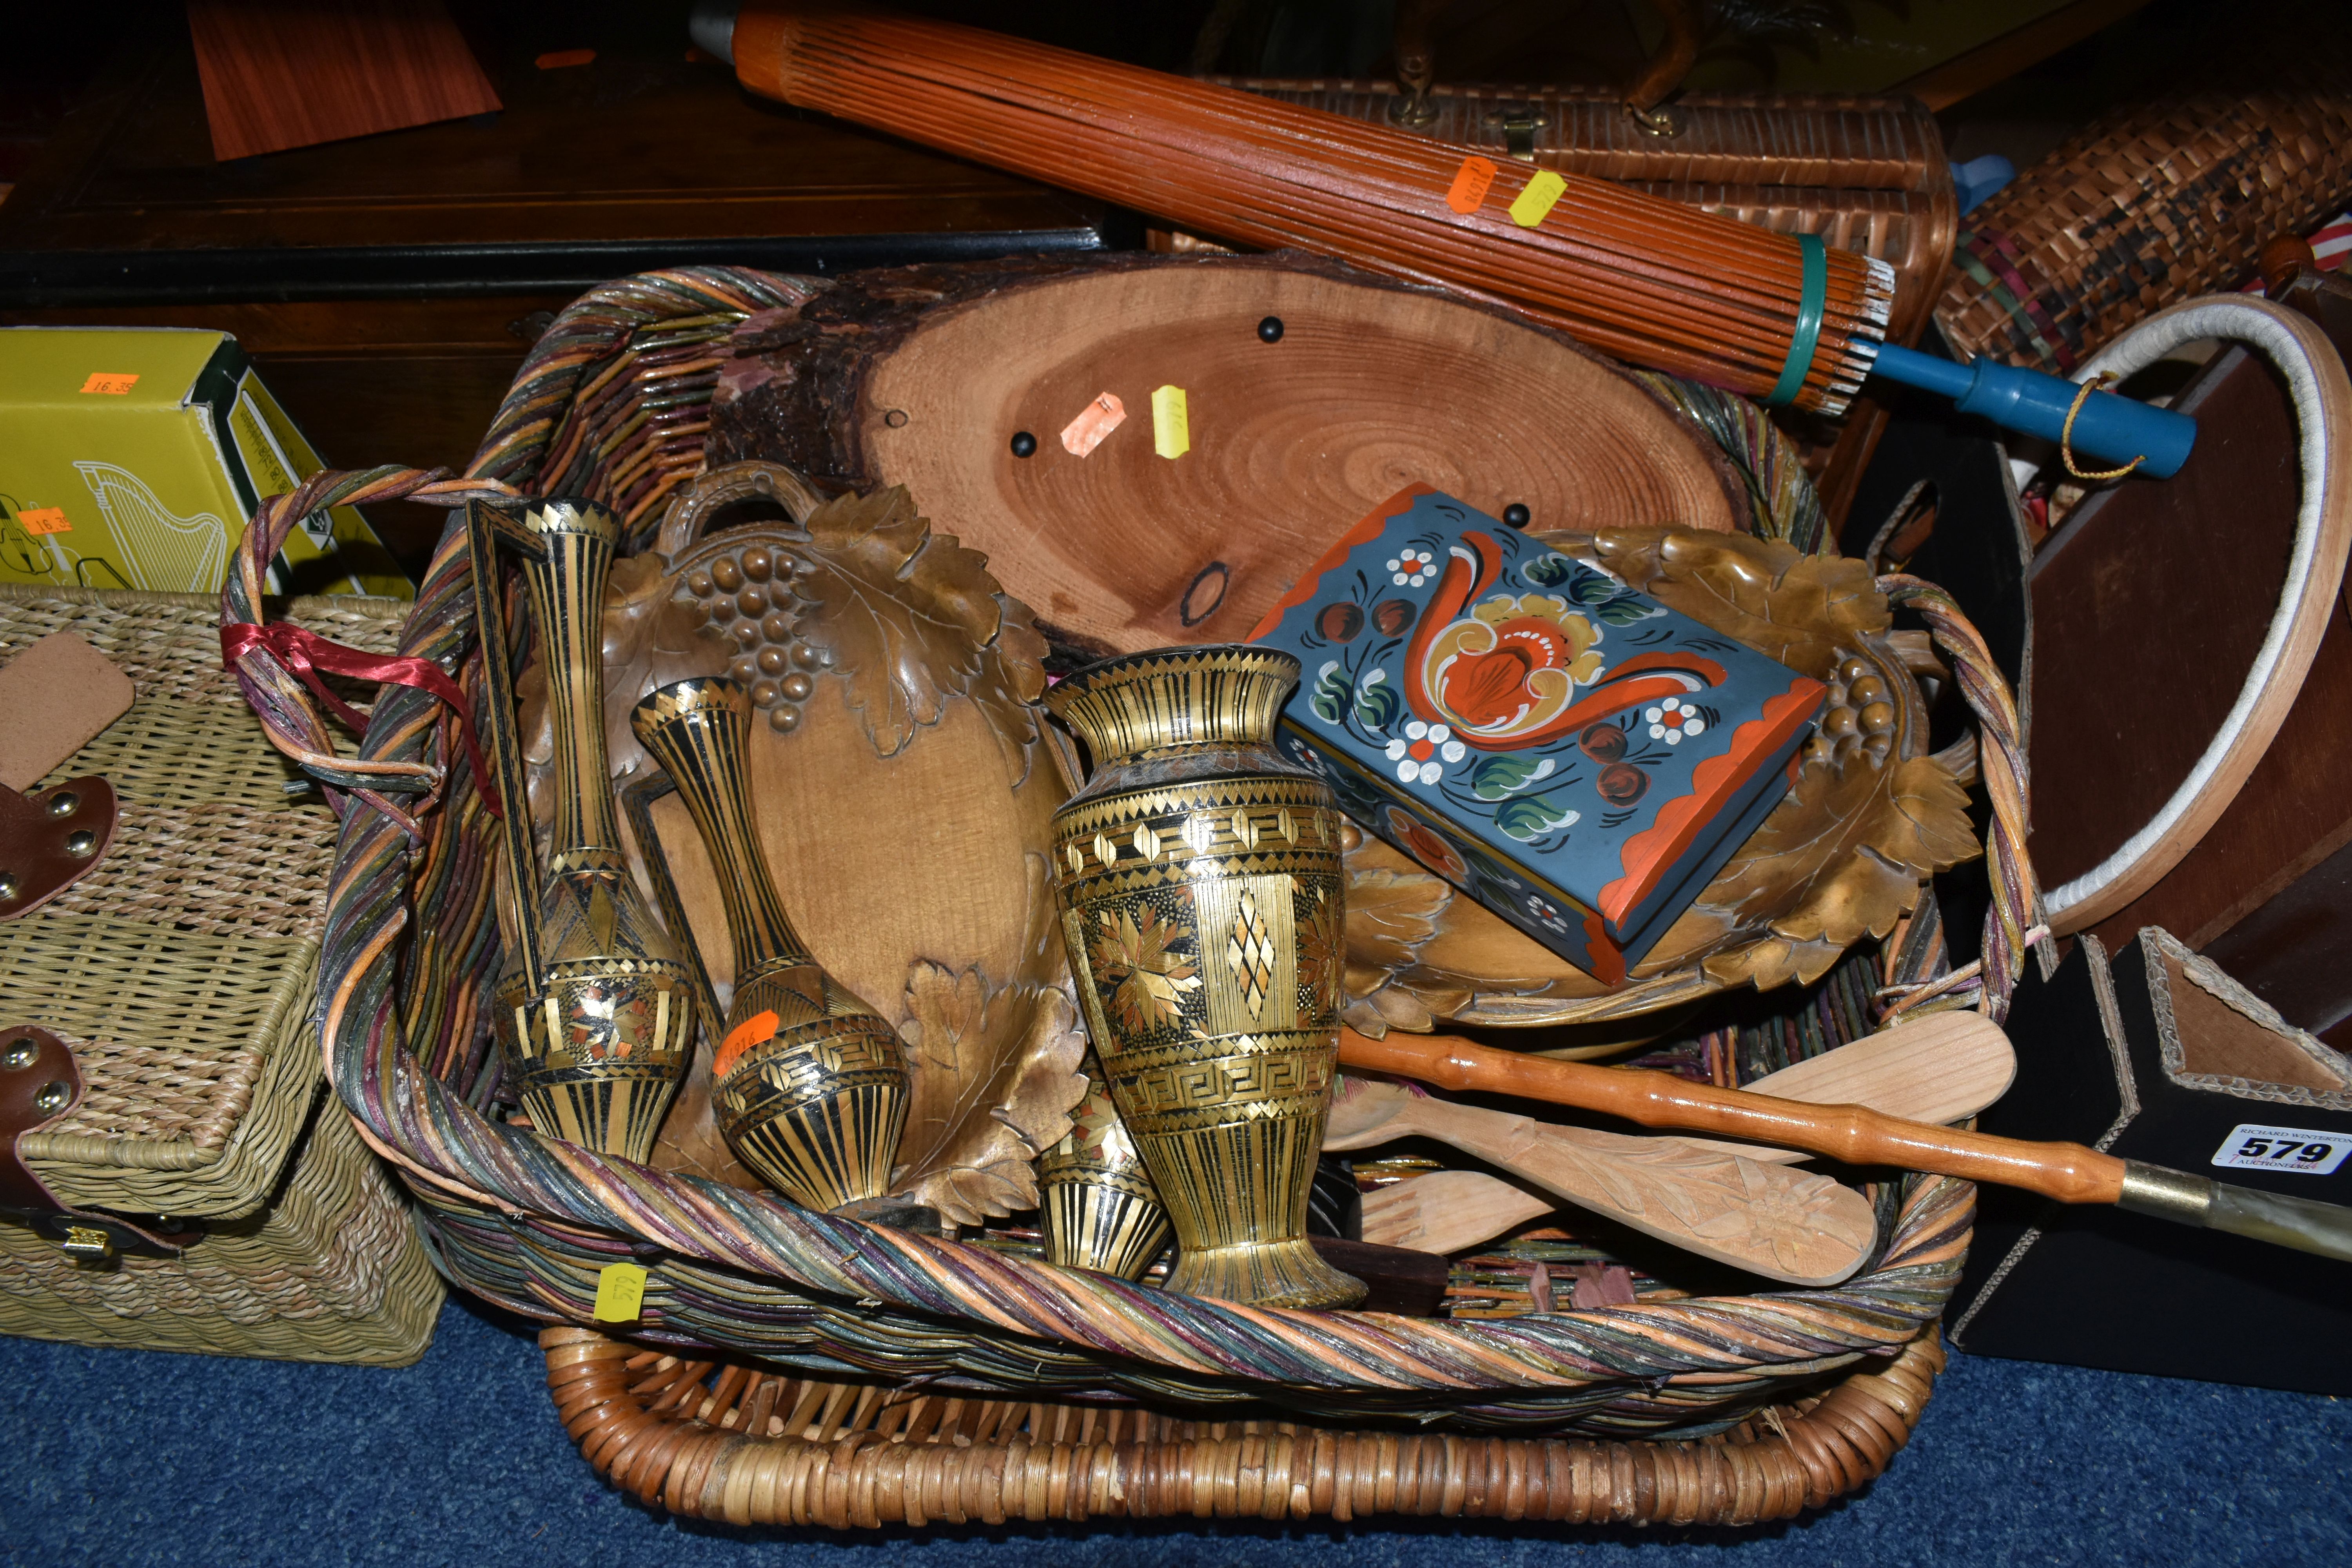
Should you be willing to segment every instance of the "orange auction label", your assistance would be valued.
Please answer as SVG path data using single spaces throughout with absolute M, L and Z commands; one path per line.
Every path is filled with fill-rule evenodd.
M 1484 200 L 1497 173 L 1496 164 L 1483 156 L 1472 155 L 1465 158 L 1456 174 L 1447 195 L 1447 205 L 1454 212 L 1466 215 L 1476 211 Z
M 141 377 L 136 374 L 110 373 L 92 373 L 79 389 L 82 394 L 126 395 L 133 389 Z
M 70 523 L 61 508 L 44 508 L 20 510 L 16 518 L 27 533 L 38 536 L 70 531 Z
M 761 1012 L 744 1021 L 729 1033 L 723 1040 L 713 1065 L 713 1079 L 723 1079 L 739 1059 L 752 1047 L 772 1039 L 777 1033 L 780 1021 L 777 1014 L 771 1010 Z
M 1060 440 L 1066 450 L 1079 458 L 1086 458 L 1125 420 L 1126 412 L 1122 400 L 1107 390 L 1087 405 L 1061 432 Z

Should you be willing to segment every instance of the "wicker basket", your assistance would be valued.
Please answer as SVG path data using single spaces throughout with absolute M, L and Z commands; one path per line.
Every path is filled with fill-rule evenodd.
M 2330 39 L 2310 39 L 2294 26 L 2276 29 L 2270 47 L 2294 46 L 2301 57 L 2106 115 L 2081 131 L 1969 216 L 1934 321 L 1955 352 L 2066 374 L 2133 325 L 2168 306 L 2238 284 L 2262 245 L 2278 234 L 2302 234 L 2341 207 L 2352 178 L 2352 74 L 2343 64 L 2352 34 L 2337 24 Z M 2243 91 L 2228 85 L 2242 79 L 2258 85 Z
M 1884 1247 L 1868 1271 L 1836 1289 L 1667 1300 L 1484 1322 L 1241 1309 L 1050 1268 L 989 1246 L 945 1242 L 801 1210 L 776 1199 L 625 1163 L 492 1120 L 485 994 L 497 963 L 488 869 L 492 827 L 443 710 L 415 689 L 386 689 L 356 760 L 334 756 L 302 690 L 268 654 L 249 654 L 240 671 L 282 746 L 347 796 L 330 904 L 321 1021 L 332 1079 L 354 1117 L 407 1175 L 445 1272 L 471 1290 L 543 1321 L 558 1402 L 588 1458 L 622 1485 L 679 1511 L 762 1522 L 1166 1514 L 1357 1515 L 1391 1510 L 1726 1523 L 1784 1516 L 1874 1475 L 1915 1424 L 1937 1361 L 1933 1331 L 1967 1247 L 1974 1189 L 1924 1176 L 1880 1190 Z M 606 497 L 645 538 L 666 492 L 696 471 L 706 402 L 733 321 L 796 299 L 799 284 L 733 268 L 692 268 L 631 279 L 585 296 L 541 340 L 466 479 L 394 469 L 321 477 L 264 507 L 225 602 L 227 620 L 258 621 L 260 567 L 278 535 L 318 507 L 404 495 L 445 504 L 528 491 Z M 463 533 L 449 533 L 427 574 L 403 651 L 460 671 L 468 701 L 481 700 Z M 1930 1006 L 1964 998 L 1970 975 L 1947 974 L 1929 900 L 1887 961 Z M 1989 658 L 1931 589 L 1894 584 L 1934 625 L 1973 700 L 2008 713 Z M 1999 1000 L 2022 920 L 2018 800 L 2000 808 L 2003 906 L 1983 992 Z M 649 1277 L 633 1347 L 588 1329 L 602 1269 L 634 1260 Z M 1987 744 L 2013 755 L 2013 716 L 1991 726 Z
M 87 1092 L 66 1117 L 20 1140 L 20 1154 L 66 1205 L 196 1223 L 204 1237 L 177 1257 L 125 1256 L 99 1269 L 78 1263 L 21 1220 L 0 1218 L 0 1332 L 117 1345 L 311 1360 L 407 1364 L 428 1344 L 443 1295 L 390 1180 L 340 1113 L 320 1113 L 322 1073 L 311 1032 L 333 822 L 314 790 L 273 751 L 221 665 L 217 603 L 207 596 L 0 585 L 0 661 L 47 633 L 71 629 L 101 650 L 132 679 L 133 708 L 51 775 L 103 774 L 119 792 L 120 826 L 103 864 L 40 910 L 0 925 L 0 1022 L 40 1024 L 72 1045 Z M 289 617 L 320 634 L 364 647 L 389 647 L 409 606 L 391 600 L 296 600 Z

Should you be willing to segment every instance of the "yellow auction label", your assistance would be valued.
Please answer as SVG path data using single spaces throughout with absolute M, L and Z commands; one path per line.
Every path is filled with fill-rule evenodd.
M 1566 189 L 1566 182 L 1560 174 L 1549 169 L 1538 171 L 1508 209 L 1509 215 L 1517 225 L 1526 227 L 1536 226 L 1549 215 Z
M 1181 457 L 1190 450 L 1188 399 L 1184 388 L 1170 384 L 1158 387 L 1151 395 L 1155 450 L 1160 458 L 1172 459 Z
M 601 1269 L 593 1314 L 593 1321 L 606 1322 L 631 1322 L 640 1318 L 647 1274 L 642 1267 L 629 1263 L 614 1263 Z

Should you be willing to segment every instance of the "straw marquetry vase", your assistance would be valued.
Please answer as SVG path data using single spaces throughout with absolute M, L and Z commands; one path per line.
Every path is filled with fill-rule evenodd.
M 646 908 L 621 846 L 602 720 L 601 607 L 622 524 L 614 513 L 593 501 L 552 500 L 531 503 L 513 521 L 512 532 L 529 541 L 521 570 L 541 639 L 554 744 L 551 849 L 535 902 L 517 892 L 518 915 L 536 923 L 539 963 L 533 973 L 511 962 L 520 944 L 510 944 L 498 984 L 494 1026 L 518 1083 L 520 1101 L 538 1131 L 632 1160 L 645 1160 L 688 1061 L 697 1016 L 694 985 L 671 938 Z
M 713 1066 L 713 1118 L 736 1155 L 769 1183 L 806 1206 L 830 1210 L 884 1194 L 908 1116 L 909 1087 L 903 1050 L 896 1029 L 814 962 L 786 914 L 752 822 L 746 759 L 751 703 L 745 689 L 730 679 L 697 678 L 661 686 L 632 710 L 633 731 L 683 797 L 711 861 L 732 942 L 734 986 Z
M 1306 1237 L 1307 1205 L 1336 1072 L 1343 899 L 1339 811 L 1323 782 L 1279 758 L 1272 745 L 1276 717 L 1300 674 L 1296 659 L 1266 649 L 1215 646 L 1131 655 L 1085 668 L 1054 688 L 1046 701 L 1084 740 L 1097 763 L 1092 779 L 1057 814 L 1055 871 L 1074 975 L 1115 1103 L 1167 1208 L 1181 1247 L 1167 1289 L 1249 1304 L 1308 1308 L 1345 1306 L 1361 1299 L 1365 1287 L 1321 1261 Z
M 1087 1268 L 1139 1279 L 1165 1248 L 1171 1233 L 1167 1213 L 1135 1141 L 1120 1118 L 1097 1059 L 1087 1062 L 1087 1096 L 1071 1113 L 1072 1130 L 1061 1142 L 1039 1156 L 1036 1164 L 1045 1258 L 1057 1266 Z

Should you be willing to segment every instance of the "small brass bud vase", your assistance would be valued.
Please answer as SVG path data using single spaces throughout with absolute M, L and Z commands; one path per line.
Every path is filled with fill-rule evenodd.
M 1071 1111 L 1072 1131 L 1036 1160 L 1045 1258 L 1054 1265 L 1097 1270 L 1132 1280 L 1140 1278 L 1166 1247 L 1171 1234 L 1168 1216 L 1138 1147 L 1118 1115 L 1098 1061 L 1088 1058 L 1087 1097 Z
M 735 979 L 722 1038 L 712 1062 L 714 1119 L 740 1159 L 776 1188 L 805 1206 L 831 1211 L 886 1193 L 908 1110 L 908 1075 L 898 1031 L 817 964 L 786 915 L 752 822 L 746 762 L 751 705 L 744 688 L 724 678 L 686 679 L 659 688 L 632 710 L 633 730 L 683 797 L 712 863 L 731 940 Z
M 645 905 L 621 847 L 604 731 L 601 609 L 621 529 L 617 516 L 593 502 L 552 500 L 530 502 L 502 527 L 524 546 L 521 571 L 538 627 L 554 742 L 551 847 L 540 889 L 513 890 L 517 916 L 532 926 L 536 941 L 509 945 L 496 992 L 494 1027 L 517 1079 L 520 1101 L 538 1131 L 635 1161 L 649 1158 L 656 1129 L 686 1071 L 698 1013 L 694 983 L 671 938 Z
M 1301 668 L 1289 654 L 1253 647 L 1212 646 L 1130 655 L 1084 668 L 1055 687 L 1045 700 L 1084 740 L 1097 764 L 1090 781 L 1057 814 L 1055 871 L 1073 973 L 1113 1099 L 1168 1211 L 1181 1248 L 1167 1289 L 1260 1306 L 1332 1308 L 1360 1300 L 1366 1287 L 1322 1261 L 1306 1237 L 1307 1209 L 1337 1067 L 1343 892 L 1339 811 L 1324 782 L 1276 754 L 1273 727 Z

